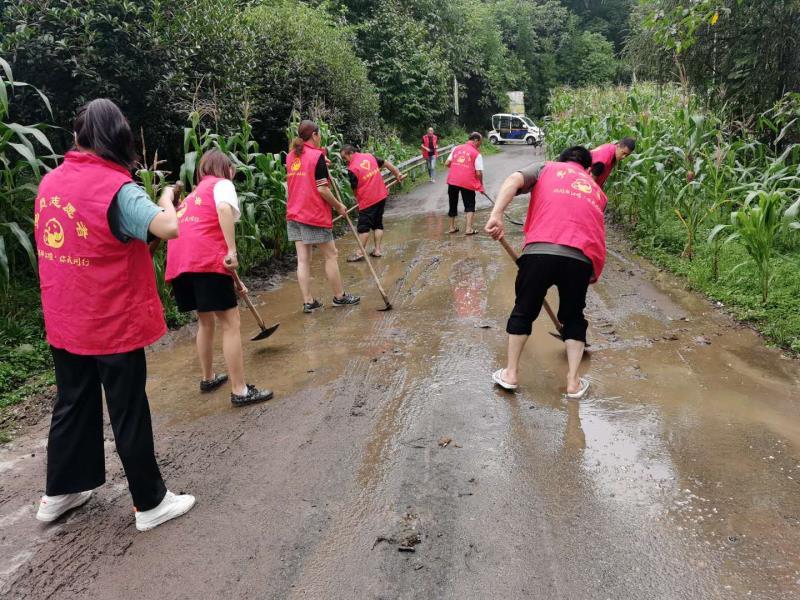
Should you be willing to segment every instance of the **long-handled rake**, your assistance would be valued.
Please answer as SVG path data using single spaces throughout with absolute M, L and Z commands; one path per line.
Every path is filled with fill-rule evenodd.
M 385 304 L 383 308 L 376 309 L 382 311 L 392 310 L 392 305 L 389 300 L 372 265 L 368 254 L 358 235 L 357 231 L 350 218 L 349 214 L 345 211 L 344 216 L 352 232 L 365 259 Z M 338 187 L 335 180 L 331 179 L 332 184 L 331 188 L 336 198 L 340 203 L 342 202 Z
M 520 226 L 524 226 L 524 222 L 520 222 L 512 218 L 508 215 L 504 213 L 505 218 L 510 222 L 516 225 Z M 487 194 L 483 191 L 481 191 L 481 194 L 487 198 L 494 207 L 495 203 L 493 199 Z

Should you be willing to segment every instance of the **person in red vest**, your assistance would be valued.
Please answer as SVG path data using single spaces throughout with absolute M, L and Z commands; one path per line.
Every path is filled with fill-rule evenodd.
M 359 152 L 354 146 L 349 144 L 342 147 L 341 155 L 348 168 L 349 180 L 357 201 L 359 213 L 358 217 L 357 230 L 362 245 L 366 248 L 371 230 L 374 237 L 374 248 L 370 255 L 377 258 L 382 257 L 383 218 L 388 190 L 382 178 L 381 169 L 385 167 L 394 175 L 398 183 L 403 181 L 405 177 L 390 161 L 378 158 L 371 154 Z M 359 250 L 347 262 L 357 262 L 365 259 Z
M 473 227 L 476 197 L 476 191 L 483 191 L 483 158 L 479 151 L 482 140 L 482 135 L 476 131 L 469 135 L 467 143 L 455 147 L 452 151 L 445 164 L 450 169 L 447 178 L 448 187 L 450 228 L 447 232 L 451 234 L 459 231 L 456 222 L 459 193 L 462 200 L 466 217 L 466 224 L 465 235 L 473 235 L 477 232 Z
M 231 403 L 236 407 L 272 399 L 272 390 L 260 389 L 245 382 L 237 295 L 231 271 L 238 267 L 235 234 L 235 223 L 240 217 L 239 203 L 233 181 L 236 171 L 230 159 L 219 150 L 210 150 L 203 154 L 196 172 L 197 185 L 178 208 L 179 236 L 168 241 L 165 279 L 171 283 L 179 311 L 184 312 L 197 311 L 198 327 L 196 341 L 202 374 L 200 392 L 211 392 L 231 378 Z M 213 345 L 216 321 L 221 325 L 223 354 L 230 375 L 213 373 Z
M 345 306 L 359 304 L 360 297 L 344 292 L 338 264 L 338 254 L 334 241 L 332 229 L 332 208 L 343 216 L 347 208 L 334 197 L 330 189 L 329 176 L 325 154 L 320 147 L 321 140 L 319 128 L 313 121 L 305 120 L 298 125 L 298 137 L 293 140 L 286 157 L 287 197 L 286 211 L 288 240 L 295 242 L 298 263 L 297 276 L 303 298 L 303 313 L 311 313 L 324 305 L 311 294 L 310 288 L 312 247 L 316 245 L 323 254 L 326 275 L 334 294 L 332 302 L 333 306 Z
M 595 180 L 602 189 L 613 168 L 618 162 L 628 157 L 631 153 L 635 151 L 635 139 L 630 137 L 626 137 L 615 143 L 609 143 L 600 146 L 591 151 L 592 161 L 591 172 Z
M 151 418 L 145 387 L 147 374 L 144 348 L 165 335 L 166 327 L 147 241 L 151 236 L 168 240 L 179 235 L 172 188 L 165 189 L 156 206 L 130 176 L 136 161 L 134 138 L 127 120 L 113 101 L 97 98 L 80 109 L 74 123 L 75 149 L 66 153 L 63 163 L 42 178 L 36 198 L 34 224 L 45 331 L 52 351 L 57 389 L 47 446 L 47 483 L 37 514 L 38 520 L 50 522 L 88 501 L 94 489 L 105 482 L 102 394 L 103 390 L 119 456 L 126 475 L 135 510 L 136 528 L 143 532 L 189 511 L 196 501 L 190 494 L 176 495 L 167 490 L 155 458 Z
M 566 344 L 568 363 L 565 395 L 569 398 L 582 398 L 589 386 L 589 380 L 579 376 L 578 372 L 585 347 L 587 324 L 583 313 L 589 284 L 597 281 L 603 270 L 606 254 L 604 215 L 606 196 L 587 171 L 592 163 L 591 153 L 585 148 L 579 146 L 566 149 L 556 161 L 511 174 L 503 184 L 485 229 L 495 240 L 504 237 L 503 212 L 516 194 L 531 192 L 531 197 L 524 227 L 525 246 L 517 263 L 519 268 L 515 284 L 516 300 L 505 330 L 509 333 L 507 366 L 492 373 L 493 382 L 505 389 L 514 390 L 518 386 L 520 357 L 543 303 L 547 290 L 555 284 L 559 293 L 558 319 L 563 325 L 562 336 Z
M 434 133 L 434 127 L 429 127 L 426 134 L 422 138 L 421 151 L 422 149 L 422 155 L 425 160 L 429 176 L 429 182 L 435 183 L 436 161 L 438 154 L 438 138 Z

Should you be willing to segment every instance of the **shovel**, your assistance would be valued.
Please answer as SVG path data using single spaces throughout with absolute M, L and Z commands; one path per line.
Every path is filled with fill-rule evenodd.
M 248 307 L 258 323 L 261 330 L 258 334 L 251 338 L 251 341 L 259 341 L 268 338 L 276 331 L 280 324 L 277 323 L 268 328 L 265 324 L 263 320 L 250 299 L 248 294 L 243 292 L 244 286 L 236 271 L 231 271 L 233 277 L 238 291 L 240 292 Z
M 356 229 L 353 224 L 347 211 L 344 216 L 352 232 L 365 259 L 373 277 L 385 304 L 384 308 L 378 308 L 377 311 L 388 311 L 393 309 L 386 293 L 383 288 L 377 275 L 372 265 L 368 254 L 359 237 Z M 331 179 L 331 188 L 336 198 L 340 203 L 342 202 L 337 185 L 335 180 Z
M 563 326 L 558 320 L 546 298 L 543 302 L 543 306 L 548 315 L 559 333 L 553 332 L 549 332 L 552 336 L 564 341 L 561 333 Z M 515 262 L 518 260 L 519 256 L 515 250 L 511 246 L 505 238 L 501 238 L 499 241 L 508 254 Z

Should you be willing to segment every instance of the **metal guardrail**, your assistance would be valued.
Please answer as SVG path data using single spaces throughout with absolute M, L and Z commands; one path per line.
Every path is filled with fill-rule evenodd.
M 425 161 L 420 152 L 420 155 L 402 162 L 396 166 L 402 173 L 407 174 L 419 167 L 425 165 Z M 438 148 L 438 155 L 437 160 L 443 160 L 457 144 L 451 144 L 446 146 Z M 387 185 L 395 181 L 394 177 L 387 171 L 385 170 L 384 181 Z

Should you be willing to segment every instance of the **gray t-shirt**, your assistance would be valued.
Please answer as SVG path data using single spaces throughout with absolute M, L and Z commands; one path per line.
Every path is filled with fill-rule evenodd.
M 580 249 L 569 246 L 544 242 L 533 242 L 526 245 L 521 254 L 541 254 L 561 256 L 580 260 L 589 264 L 592 264 L 590 260 Z M 531 193 L 539 177 L 544 165 L 532 165 L 519 171 L 523 176 L 523 186 L 518 190 L 517 195 Z

